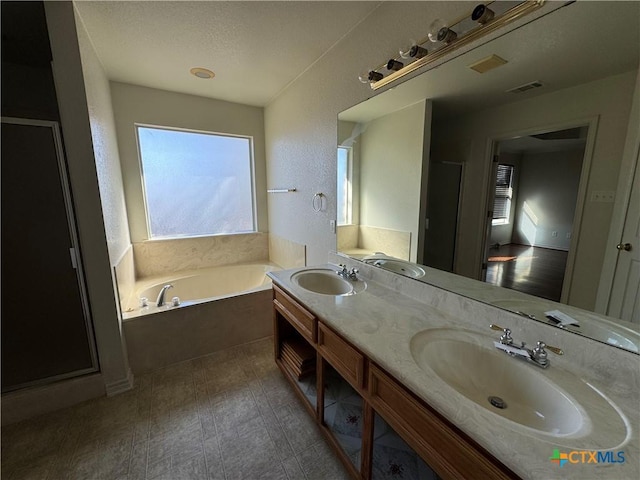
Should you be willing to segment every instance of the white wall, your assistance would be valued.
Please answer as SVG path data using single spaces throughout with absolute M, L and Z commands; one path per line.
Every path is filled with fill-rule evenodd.
M 297 194 L 273 196 L 269 198 L 269 227 L 271 232 L 288 239 L 307 245 L 307 261 L 309 265 L 326 263 L 328 252 L 336 249 L 336 237 L 329 226 L 336 215 L 336 155 L 337 117 L 338 113 L 374 95 L 370 87 L 358 81 L 358 73 L 378 65 L 386 59 L 396 55 L 398 48 L 411 38 L 422 38 L 433 18 L 456 18 L 470 10 L 469 2 L 395 2 L 384 2 L 326 54 L 276 98 L 265 110 L 268 170 L 268 184 L 298 188 Z M 317 191 L 327 195 L 325 208 L 320 212 L 314 212 L 311 201 Z
M 134 125 L 138 123 L 230 134 L 252 136 L 254 145 L 255 180 L 258 230 L 265 233 L 268 229 L 266 202 L 266 173 L 264 141 L 264 117 L 262 108 L 243 105 L 195 96 L 115 82 L 111 82 L 111 90 L 128 216 L 132 242 L 137 243 L 148 239 L 140 166 Z
M 45 2 L 45 9 L 53 58 L 52 62 L 58 100 L 71 189 L 73 194 L 80 246 L 83 258 L 88 293 L 101 371 L 107 393 L 112 394 L 131 388 L 132 382 L 124 341 L 120 328 L 115 290 L 102 212 L 86 95 L 73 6 L 70 2 Z
M 411 233 L 411 244 L 409 260 L 417 261 L 417 245 L 419 223 L 420 193 L 423 157 L 425 113 L 425 100 L 396 112 L 384 116 L 369 122 L 360 137 L 360 224 L 402 231 Z
M 100 192 L 100 196 L 111 265 L 115 266 L 124 254 L 129 246 L 130 242 L 117 139 L 108 78 L 96 54 L 77 10 L 75 11 L 78 39 L 80 49 L 91 131 Z
M 486 201 L 484 186 L 488 184 L 490 175 L 489 147 L 491 138 L 509 138 L 525 131 L 540 131 L 552 127 L 585 124 L 589 119 L 598 118 L 598 125 L 587 189 L 587 200 L 593 191 L 616 191 L 617 182 L 636 75 L 636 70 L 518 102 L 455 118 L 453 122 L 434 122 L 433 139 L 446 144 L 464 145 L 468 152 L 458 240 L 458 254 L 456 260 L 456 272 L 474 278 L 478 278 L 482 255 L 482 243 L 479 239 Z M 599 203 L 587 201 L 583 212 L 581 230 L 573 233 L 581 238 L 578 245 L 569 304 L 593 311 L 593 307 L 614 203 Z
M 518 195 L 513 208 L 515 212 L 515 228 L 513 239 L 515 243 L 568 251 L 570 246 L 584 150 L 584 148 L 572 151 L 524 154 L 522 158 L 518 187 Z M 525 203 L 537 220 L 534 229 L 524 207 Z

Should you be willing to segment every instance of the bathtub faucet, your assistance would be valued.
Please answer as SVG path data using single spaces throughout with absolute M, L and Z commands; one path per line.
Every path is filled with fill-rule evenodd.
M 163 286 L 157 298 L 157 307 L 160 307 L 165 305 L 165 295 L 166 291 L 170 288 L 173 288 L 173 285 L 169 284 Z

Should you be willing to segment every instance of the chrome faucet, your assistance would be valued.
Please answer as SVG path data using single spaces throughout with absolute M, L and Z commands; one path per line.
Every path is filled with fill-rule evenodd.
M 169 284 L 165 285 L 164 285 L 158 295 L 156 305 L 157 303 L 157 307 L 160 307 L 165 305 L 165 295 L 166 291 L 170 288 L 173 288 L 173 285 Z
M 337 274 L 342 277 L 349 280 L 357 280 L 357 273 L 359 273 L 359 270 L 355 268 L 352 268 L 350 272 L 345 265 L 341 264 L 338 266 L 342 267 L 342 270 L 338 271 Z
M 491 323 L 490 328 L 494 330 L 502 330 L 502 334 L 498 342 L 494 342 L 495 347 L 503 351 L 510 356 L 522 359 L 542 368 L 547 368 L 550 364 L 548 357 L 547 350 L 559 355 L 564 355 L 563 350 L 557 347 L 549 346 L 544 341 L 538 341 L 536 347 L 532 349 L 527 348 L 523 341 L 519 347 L 515 344 L 511 335 L 511 330 Z

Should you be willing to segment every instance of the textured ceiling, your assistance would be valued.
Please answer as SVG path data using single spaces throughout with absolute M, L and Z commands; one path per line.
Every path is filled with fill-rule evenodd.
M 343 1 L 326 2 L 304 1 L 107 1 L 75 1 L 75 5 L 103 67 L 111 80 L 259 106 L 265 105 L 316 61 L 375 8 L 381 2 Z M 215 71 L 216 77 L 210 80 L 197 79 L 188 72 L 191 67 L 203 67 Z

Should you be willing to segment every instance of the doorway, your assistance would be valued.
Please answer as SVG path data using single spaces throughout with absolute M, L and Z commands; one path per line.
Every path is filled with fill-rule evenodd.
M 579 198 L 580 183 L 587 142 L 588 125 L 542 132 L 498 141 L 496 145 L 491 190 L 485 253 L 483 278 L 488 283 L 559 302 L 562 298 L 564 280 L 571 249 Z

